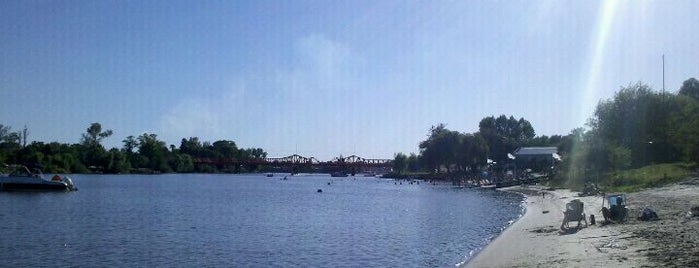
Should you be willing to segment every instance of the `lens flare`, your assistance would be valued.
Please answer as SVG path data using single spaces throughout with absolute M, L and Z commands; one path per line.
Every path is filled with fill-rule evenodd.
M 600 1 L 597 24 L 591 38 L 590 58 L 586 80 L 581 97 L 580 108 L 578 112 L 578 124 L 583 125 L 590 114 L 590 107 L 595 107 L 599 94 L 599 82 L 603 67 L 605 54 L 610 34 L 613 28 L 614 18 L 620 1 L 610 0 L 608 1 Z M 575 177 L 582 175 L 580 168 L 585 166 L 584 159 L 580 156 L 585 154 L 581 153 L 579 144 L 573 144 L 572 151 L 570 157 L 570 167 L 567 174 L 568 182 Z

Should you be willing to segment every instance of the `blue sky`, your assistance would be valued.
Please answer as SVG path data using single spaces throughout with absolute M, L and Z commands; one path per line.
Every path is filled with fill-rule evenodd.
M 349 1 L 1 1 L 0 8 L 0 123 L 17 129 L 28 126 L 31 140 L 75 143 L 91 122 L 98 122 L 115 133 L 104 142 L 107 147 L 120 147 L 125 136 L 153 132 L 168 143 L 178 146 L 182 138 L 197 136 L 202 140 L 232 139 L 241 147 L 262 147 L 272 156 L 284 156 L 296 153 L 328 160 L 337 155 L 357 154 L 369 158 L 391 158 L 395 152 L 417 152 L 417 143 L 425 138 L 430 125 L 446 123 L 448 128 L 464 132 L 476 132 L 479 120 L 485 116 L 505 114 L 530 120 L 538 135 L 567 134 L 573 128 L 582 126 L 600 99 L 610 98 L 619 87 L 641 81 L 660 91 L 662 84 L 661 55 L 666 54 L 666 90 L 675 92 L 686 78 L 699 76 L 699 5 L 693 1 Z

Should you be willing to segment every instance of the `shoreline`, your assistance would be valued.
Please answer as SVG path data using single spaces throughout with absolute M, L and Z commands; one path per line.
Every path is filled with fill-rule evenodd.
M 498 190 L 517 192 L 525 195 L 524 205 L 526 210 L 523 215 L 493 239 L 486 246 L 460 267 L 560 267 L 564 266 L 581 267 L 604 266 L 627 267 L 638 267 L 647 262 L 647 258 L 644 254 L 644 249 L 649 248 L 649 243 L 636 237 L 631 233 L 615 225 L 600 226 L 602 219 L 600 211 L 602 206 L 602 198 L 598 196 L 577 197 L 577 193 L 567 190 L 561 190 L 549 191 L 539 186 L 514 186 Z M 596 216 L 597 224 L 585 226 L 585 222 L 581 223 L 581 228 L 574 228 L 578 224 L 571 221 L 569 231 L 563 232 L 559 229 L 562 221 L 565 204 L 573 199 L 579 199 L 584 202 L 587 219 L 591 214 Z

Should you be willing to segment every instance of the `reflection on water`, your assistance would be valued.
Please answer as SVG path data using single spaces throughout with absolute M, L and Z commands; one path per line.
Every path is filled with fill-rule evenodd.
M 0 238 L 0 257 L 6 266 L 54 267 L 59 266 L 215 266 L 221 267 L 358 266 L 382 267 L 391 266 L 452 267 L 466 258 L 474 250 L 482 247 L 490 238 L 521 213 L 521 196 L 489 190 L 459 189 L 447 185 L 409 184 L 395 185 L 393 181 L 373 178 L 331 178 L 327 176 L 295 176 L 283 181 L 279 176 L 270 178 L 260 175 L 230 175 L 175 174 L 154 176 L 128 175 L 72 176 L 80 191 L 68 193 L 0 193 Z

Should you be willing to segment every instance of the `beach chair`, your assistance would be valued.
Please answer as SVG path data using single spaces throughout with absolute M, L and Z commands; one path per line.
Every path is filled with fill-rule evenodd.
M 626 198 L 625 194 L 607 194 L 603 200 L 603 204 L 602 213 L 604 217 L 606 222 L 621 222 L 625 221 L 628 213 L 628 209 L 626 206 Z M 605 205 L 605 201 L 609 205 L 608 209 Z
M 578 199 L 574 199 L 566 204 L 566 210 L 562 213 L 564 213 L 564 218 L 561 227 L 562 231 L 569 227 L 569 223 L 572 221 L 577 221 L 578 223 L 577 227 L 579 228 L 581 224 L 581 221 L 584 221 L 586 228 L 588 225 L 585 212 L 584 211 L 584 203 Z

